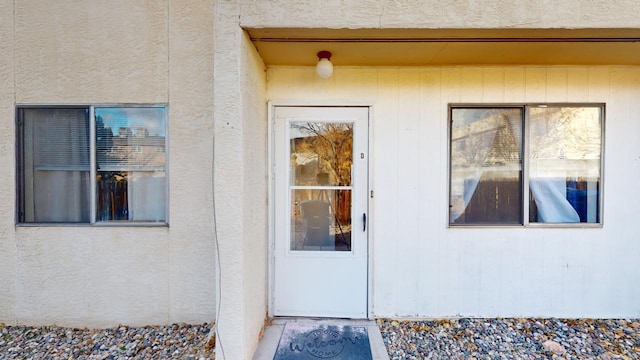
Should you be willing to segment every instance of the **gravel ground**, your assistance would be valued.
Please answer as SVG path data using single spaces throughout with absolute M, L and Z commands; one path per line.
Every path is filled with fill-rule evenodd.
M 516 359 L 598 359 L 603 360 L 640 359 L 640 319 L 628 320 L 515 319 L 461 319 L 425 321 L 404 321 L 381 319 L 377 321 L 391 359 L 454 359 L 477 360 Z M 211 325 L 205 323 L 201 325 L 176 324 L 168 326 L 129 327 L 125 326 L 100 330 L 53 327 L 0 326 L 0 360 L 11 359 L 63 359 L 67 360 L 96 359 L 172 359 L 205 360 L 214 359 L 213 343 L 208 336 Z
M 640 319 L 628 320 L 584 320 L 562 319 L 522 319 L 518 318 L 494 319 L 462 319 L 427 321 L 400 321 L 383 319 L 378 321 L 384 341 L 391 359 L 492 359 L 600 359 L 604 360 L 625 359 L 640 359 Z
M 209 341 L 208 335 L 211 326 L 207 323 L 200 325 L 175 324 L 167 326 L 130 327 L 124 326 L 99 330 L 55 327 L 41 327 L 7 326 L 0 324 L 0 360 L 11 359 L 63 359 L 67 360 L 98 359 L 118 360 L 123 359 L 187 359 L 191 360 L 214 359 L 213 346 L 213 341 Z

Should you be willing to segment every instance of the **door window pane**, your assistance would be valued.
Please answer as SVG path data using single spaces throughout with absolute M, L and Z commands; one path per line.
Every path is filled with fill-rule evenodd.
M 291 211 L 292 215 L 291 224 L 291 250 L 304 251 L 351 251 L 351 190 L 291 190 Z
M 517 224 L 522 222 L 522 108 L 453 108 L 451 114 L 451 174 L 450 197 L 450 224 Z
M 351 215 L 352 211 L 351 190 L 353 155 L 353 123 L 303 122 L 292 122 L 289 127 L 290 152 L 291 236 L 291 251 L 351 251 Z
M 530 176 L 530 205 L 529 222 L 564 223 L 576 223 L 580 222 L 595 223 L 599 222 L 600 167 L 601 161 L 601 107 L 532 107 L 529 112 L 530 124 L 530 161 L 529 166 Z
M 290 137 L 291 185 L 302 186 L 320 185 L 351 186 L 352 158 L 353 123 L 292 122 L 290 126 Z

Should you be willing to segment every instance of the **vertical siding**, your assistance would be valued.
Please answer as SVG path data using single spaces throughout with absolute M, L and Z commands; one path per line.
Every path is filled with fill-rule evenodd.
M 388 208 L 399 208 L 397 170 L 399 136 L 398 135 L 398 109 L 399 105 L 398 70 L 393 68 L 379 70 L 377 78 L 378 98 L 386 99 L 376 110 L 376 116 L 385 120 L 378 124 L 374 119 L 371 128 L 376 139 L 380 138 L 380 143 L 370 144 L 370 152 L 374 160 L 373 171 L 390 174 L 379 179 L 381 187 L 374 187 L 376 200 L 386 204 Z M 374 206 L 374 212 L 370 221 L 373 225 L 372 231 L 376 236 L 373 240 L 374 253 L 389 254 L 389 258 L 384 260 L 379 257 L 374 257 L 373 278 L 381 280 L 374 282 L 374 294 L 380 294 L 379 302 L 374 300 L 375 310 L 393 307 L 395 303 L 399 283 L 396 277 L 390 277 L 385 274 L 398 274 L 398 251 L 399 245 L 402 241 L 398 235 L 398 214 L 388 211 L 388 209 Z
M 372 181 L 376 195 L 372 202 L 371 245 L 374 312 L 376 316 L 548 316 L 595 317 L 639 316 L 640 272 L 636 263 L 640 256 L 640 226 L 634 219 L 635 208 L 627 204 L 640 204 L 640 195 L 630 186 L 640 174 L 640 143 L 636 140 L 640 131 L 640 69 L 633 67 L 503 67 L 383 68 L 338 68 L 329 80 L 318 79 L 309 67 L 273 67 L 268 69 L 268 98 L 272 100 L 310 101 L 319 103 L 369 103 L 373 106 L 371 154 L 373 158 Z M 448 228 L 447 104 L 452 103 L 523 103 L 528 102 L 606 102 L 606 120 L 603 228 L 578 229 L 524 228 Z
M 420 138 L 420 143 L 415 149 L 419 156 L 421 162 L 433 164 L 433 167 L 423 166 L 417 166 L 419 173 L 417 198 L 418 206 L 418 250 L 419 262 L 417 270 L 418 304 L 418 315 L 421 309 L 430 306 L 438 306 L 439 294 L 434 290 L 438 288 L 438 278 L 427 275 L 436 272 L 439 268 L 438 243 L 434 241 L 420 241 L 419 239 L 428 239 L 432 229 L 445 223 L 444 210 L 435 216 L 429 208 L 441 202 L 437 193 L 429 189 L 439 188 L 442 184 L 434 174 L 433 169 L 438 167 L 447 159 L 442 157 L 438 150 L 442 141 L 442 132 L 446 133 L 446 122 L 438 121 L 442 116 L 446 116 L 446 109 L 439 106 L 441 94 L 441 70 L 435 69 L 423 69 L 419 79 L 420 85 L 419 124 L 418 131 Z

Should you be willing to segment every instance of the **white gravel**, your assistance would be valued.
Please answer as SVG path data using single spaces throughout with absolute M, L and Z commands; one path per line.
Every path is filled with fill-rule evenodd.
M 385 344 L 391 359 L 463 359 L 471 360 L 488 359 L 590 359 L 612 360 L 617 359 L 631 360 L 640 359 L 640 319 L 599 320 L 595 319 L 542 319 L 520 318 L 490 319 L 463 319 L 424 321 L 403 321 L 382 319 L 377 321 Z
M 82 329 L 47 326 L 46 327 L 6 326 L 0 323 L 0 360 L 11 359 L 63 359 L 67 360 L 106 359 L 114 360 L 125 359 L 182 359 L 197 360 L 214 359 L 214 338 L 207 337 L 212 326 L 206 323 L 199 325 L 177 324 L 166 326 L 129 327 L 123 326 L 107 329 Z

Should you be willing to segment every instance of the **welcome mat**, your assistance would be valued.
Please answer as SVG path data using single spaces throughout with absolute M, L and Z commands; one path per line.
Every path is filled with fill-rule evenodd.
M 372 356 L 367 329 L 363 326 L 335 325 L 325 325 L 309 323 L 288 322 L 286 323 L 273 360 L 308 359 L 313 360 L 324 359 L 372 360 Z

